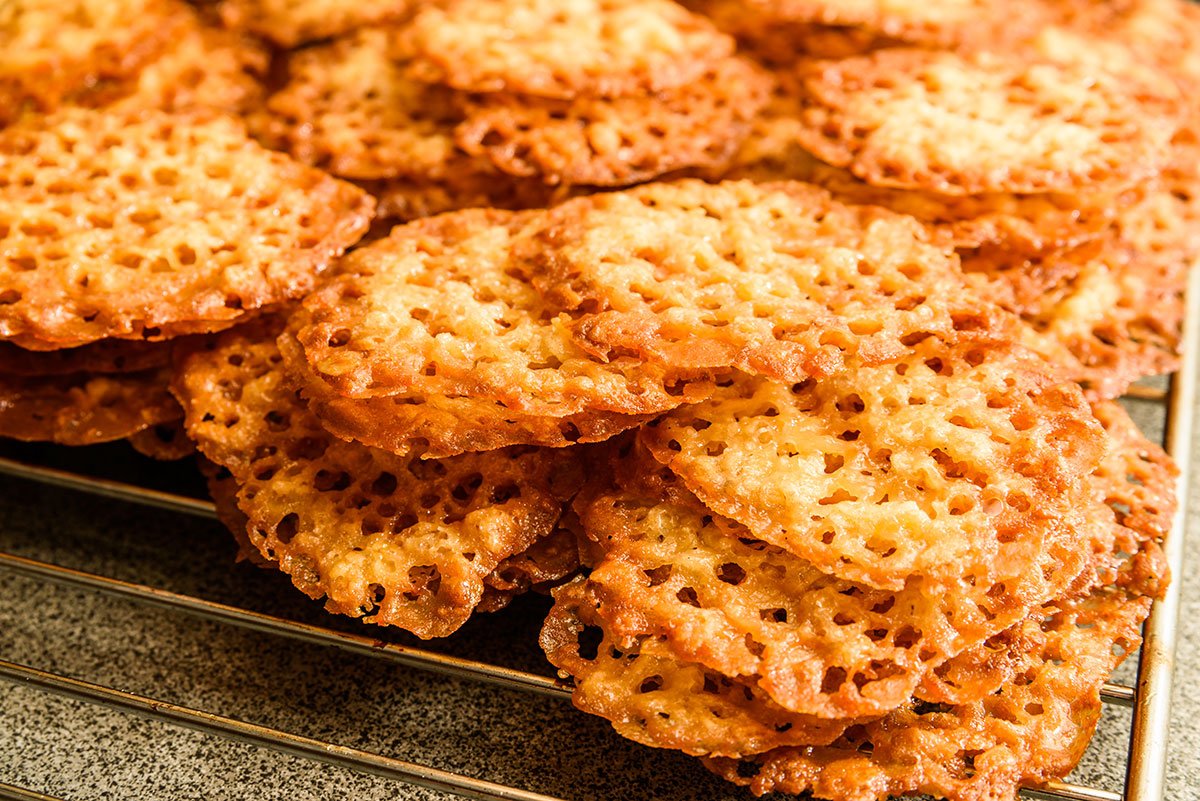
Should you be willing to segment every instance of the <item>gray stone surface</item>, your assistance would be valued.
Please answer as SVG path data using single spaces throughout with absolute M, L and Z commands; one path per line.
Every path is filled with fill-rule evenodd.
M 744 799 L 750 796 L 725 785 L 684 756 L 637 747 L 620 739 L 602 722 L 577 713 L 562 701 L 489 688 L 326 649 L 245 631 L 90 593 L 70 590 L 0 571 L 0 658 L 293 732 L 571 799 Z M 449 796 L 362 775 L 0 682 L 0 780 L 74 801 L 98 799 L 423 799 Z M 232 562 L 232 545 L 219 524 L 18 480 L 0 477 L 0 550 L 295 618 L 362 632 L 363 625 L 335 619 L 294 592 L 282 577 Z M 1200 498 L 1192 498 L 1193 532 L 1184 576 L 1184 600 L 1168 783 L 1170 799 L 1200 799 L 1200 542 Z M 427 647 L 549 674 L 534 637 L 545 600 L 526 599 L 498 615 L 479 617 L 453 638 Z M 1107 708 L 1096 739 L 1076 774 L 1076 780 L 1117 791 L 1120 787 L 1130 717 L 1125 710 Z M 147 469 L 118 448 L 64 458 L 100 460 L 94 469 L 122 473 Z M 1155 404 L 1134 402 L 1132 411 L 1152 437 L 1162 429 Z M 172 483 L 172 473 L 153 466 L 143 480 Z

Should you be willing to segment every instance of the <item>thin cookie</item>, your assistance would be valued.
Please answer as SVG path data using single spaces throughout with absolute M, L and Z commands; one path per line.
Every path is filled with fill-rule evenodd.
M 644 745 L 677 750 L 693 755 L 744 756 L 787 745 L 829 744 L 854 721 L 800 716 L 781 707 L 749 683 L 734 679 L 698 664 L 677 659 L 656 637 L 646 637 L 628 641 L 609 633 L 599 611 L 601 604 L 585 580 L 579 579 L 554 591 L 555 603 L 542 628 L 540 642 L 550 661 L 573 682 L 572 701 L 578 709 L 608 719 L 619 734 Z M 594 647 L 585 641 L 589 636 L 601 638 Z
M 929 47 L 946 47 L 986 43 L 994 47 L 1000 41 L 1015 39 L 1045 17 L 1042 4 L 1035 2 L 1007 3 L 994 0 L 934 0 L 927 2 L 884 0 L 837 0 L 691 0 L 684 3 L 714 18 L 718 26 L 756 42 L 769 37 L 772 32 L 782 30 L 792 35 L 825 31 L 871 43 L 885 42 L 914 44 Z M 812 52 L 802 47 L 793 47 L 795 56 Z M 862 43 L 858 50 L 868 49 Z
M 441 460 L 403 458 L 337 439 L 325 431 L 287 384 L 274 338 L 280 323 L 267 318 L 221 334 L 181 353 L 173 388 L 186 410 L 185 425 L 204 455 L 229 470 L 239 485 L 238 506 L 248 518 L 248 535 L 258 550 L 292 578 L 293 583 L 312 598 L 324 598 L 329 611 L 405 628 L 422 637 L 446 636 L 463 624 L 483 598 L 486 578 L 508 557 L 524 552 L 556 529 L 566 499 L 574 493 L 582 471 L 573 452 L 518 448 Z
M 344 439 L 353 440 L 400 455 L 420 455 L 426 458 L 443 458 L 466 452 L 481 452 L 513 445 L 533 445 L 561 447 L 602 441 L 645 422 L 651 416 L 589 411 L 558 417 L 524 413 L 487 399 L 406 393 L 370 398 L 345 398 L 312 373 L 293 332 L 303 329 L 312 318 L 303 308 L 293 315 L 288 331 L 280 335 L 278 343 L 291 379 L 296 382 L 310 409 L 328 431 Z
M 805 67 L 802 80 L 805 93 L 799 142 L 824 161 L 847 170 L 873 185 L 964 195 L 979 193 L 1076 192 L 1086 187 L 1107 191 L 1126 188 L 1156 174 L 1167 159 L 1167 140 L 1178 125 L 1174 110 L 1139 96 L 1137 86 L 1083 64 L 1034 62 L 994 53 L 963 54 L 899 48 L 833 62 L 817 62 Z
M 69 109 L 37 122 L 10 127 L 0 133 L 0 223 L 0 337 L 30 349 L 47 350 L 78 346 L 109 337 L 151 340 L 227 327 L 252 311 L 305 293 L 328 263 L 365 232 L 372 214 L 372 200 L 358 189 L 254 144 L 237 121 L 208 112 L 184 115 L 151 112 Z
M 929 336 L 896 360 L 871 367 L 850 366 L 836 376 L 789 385 L 743 377 L 702 402 L 675 410 L 641 430 L 641 441 L 709 508 L 746 526 L 754 536 L 797 555 L 825 572 L 872 587 L 898 591 L 918 579 L 952 588 L 968 577 L 973 584 L 998 583 L 1032 569 L 1042 555 L 1047 530 L 1038 520 L 1058 499 L 1084 495 L 1088 476 L 1104 451 L 1104 436 L 1077 387 L 1036 355 L 1018 347 L 968 340 L 951 344 Z
M 599 611 L 613 634 L 627 641 L 659 636 L 679 659 L 698 663 L 728 676 L 750 681 L 780 706 L 800 714 L 832 719 L 885 714 L 906 701 L 928 670 L 1025 617 L 1032 608 L 1060 595 L 1087 565 L 1081 544 L 1088 540 L 1090 523 L 1065 498 L 1054 504 L 1054 522 L 1042 521 L 1043 534 L 1037 567 L 1010 579 L 965 581 L 949 587 L 915 579 L 897 591 L 879 590 L 837 579 L 795 555 L 756 538 L 752 532 L 707 510 L 667 469 L 651 465 L 636 448 L 614 463 L 615 480 L 599 474 L 575 502 L 585 532 L 602 551 L 587 579 L 601 603 Z
M 1147 440 L 1119 404 L 1109 401 L 1094 404 L 1094 412 L 1109 435 L 1109 448 L 1090 480 L 1097 510 L 1096 521 L 1108 523 L 1096 527 L 1092 541 L 1093 563 L 1081 576 L 1079 597 L 1113 585 L 1140 596 L 1159 598 L 1168 580 L 1168 570 L 1161 546 L 1177 507 L 1174 488 L 1178 470 L 1160 447 Z M 1000 690 L 1024 670 L 1024 655 L 1045 646 L 1047 638 L 1046 619 L 1060 612 L 1065 603 L 1055 600 L 1015 626 L 953 658 L 926 675 L 915 695 L 924 702 L 950 704 L 972 703 Z
M 271 147 L 289 152 L 294 158 L 347 178 L 376 180 L 403 177 L 433 182 L 473 169 L 474 163 L 456 151 L 452 127 L 461 119 L 452 93 L 441 87 L 423 84 L 406 76 L 404 59 L 396 55 L 396 30 L 386 28 L 362 30 L 348 37 L 295 52 L 287 56 L 287 83 L 268 98 L 262 111 L 250 117 L 251 130 Z
M 1078 274 L 1046 294 L 1022 315 L 1035 334 L 1028 339 L 1031 346 L 1059 359 L 1090 396 L 1101 400 L 1118 397 L 1137 379 L 1178 369 L 1185 304 L 1183 295 L 1189 263 L 1174 259 L 1165 261 L 1119 249 L 1092 258 L 1080 254 L 1081 265 Z
M 1076 596 L 1048 603 L 1022 624 L 983 647 L 959 656 L 938 685 L 921 687 L 946 701 L 914 701 L 876 721 L 850 727 L 833 745 L 804 749 L 784 748 L 745 760 L 713 759 L 706 764 L 715 772 L 760 794 L 775 791 L 872 801 L 919 792 L 958 801 L 1014 797 L 1021 786 L 1036 786 L 1067 775 L 1084 753 L 1101 712 L 1100 689 L 1111 673 L 1140 643 L 1140 626 L 1165 582 L 1165 559 L 1157 543 L 1171 515 L 1173 503 L 1161 495 L 1174 470 L 1162 452 L 1145 442 L 1119 407 L 1108 402 L 1095 408 L 1113 437 L 1113 446 L 1096 476 L 1101 497 L 1112 506 L 1112 518 L 1105 521 L 1093 546 L 1109 553 L 1093 555 L 1111 563 L 1114 573 L 1092 576 L 1097 582 Z M 1144 494 L 1134 488 L 1144 476 L 1155 486 Z M 1137 511 L 1125 515 L 1122 499 L 1131 499 Z M 1126 488 L 1104 493 L 1104 484 Z
M 413 75 L 423 81 L 471 92 L 505 92 L 563 99 L 587 95 L 606 97 L 664 92 L 698 79 L 714 61 L 732 55 L 735 43 L 707 20 L 665 0 L 452 0 L 423 9 L 413 21 L 407 34 L 414 52 Z
M 455 142 L 456 128 L 463 120 L 461 100 L 443 87 L 422 84 L 408 77 L 394 28 L 364 30 L 338 40 L 291 53 L 287 60 L 287 82 L 267 99 L 263 107 L 247 116 L 250 129 L 266 146 L 287 152 L 298 160 L 356 181 L 377 198 L 379 217 L 408 221 L 463 208 L 482 207 L 513 209 L 547 206 L 564 193 L 563 188 L 549 186 L 539 178 L 520 178 L 504 174 L 486 159 L 465 154 Z
M 118 340 L 102 340 L 75 348 L 46 351 L 28 350 L 8 342 L 0 342 L 0 374 L 16 376 L 47 376 L 80 373 L 121 373 L 138 372 L 167 366 L 170 362 L 171 343 Z
M 529 281 L 535 266 L 515 259 L 510 252 L 526 227 L 541 219 L 537 212 L 514 213 L 479 209 L 440 216 L 396 228 L 389 237 L 354 251 L 340 265 L 341 273 L 304 301 L 312 320 L 297 332 L 312 374 L 344 397 L 373 398 L 400 395 L 463 397 L 498 402 L 519 413 L 562 418 L 578 414 L 644 415 L 663 411 L 704 395 L 710 385 L 708 372 L 648 364 L 633 355 L 600 359 L 578 344 L 572 332 L 573 318 L 544 301 Z
M 682 87 L 652 95 L 536 101 L 523 95 L 474 94 L 464 102 L 464 121 L 455 129 L 456 142 L 468 153 L 488 158 L 500 171 L 517 176 L 537 176 L 549 184 L 608 186 L 630 185 L 681 169 L 710 169 L 726 163 L 746 132 L 750 121 L 766 101 L 770 79 L 747 61 L 731 58 L 716 62 L 710 70 Z
M 270 59 L 268 50 L 254 38 L 206 25 L 198 14 L 193 14 L 168 47 L 135 75 L 124 79 L 101 81 L 73 99 L 75 103 L 91 107 L 114 106 L 121 108 L 185 111 L 200 109 L 215 109 L 239 114 L 260 105 L 264 90 L 261 82 L 266 76 Z
M 712 19 L 718 28 L 736 37 L 742 50 L 772 67 L 791 67 L 801 58 L 845 58 L 880 48 L 900 45 L 904 42 L 863 27 L 853 26 L 836 26 L 774 19 L 768 7 L 757 3 L 753 8 L 744 0 L 684 0 L 683 5 Z
M 292 48 L 311 41 L 343 35 L 356 29 L 395 21 L 402 18 L 417 4 L 417 0 L 379 0 L 367 3 L 346 3 L 339 0 L 222 0 L 218 9 L 222 22 L 229 28 L 248 31 L 268 39 L 283 48 Z
M 872 723 L 853 726 L 831 746 L 784 748 L 744 760 L 712 759 L 705 764 L 719 775 L 758 794 L 778 792 L 857 801 L 877 801 L 910 794 L 927 794 L 952 801 L 971 801 L 1015 797 L 1020 786 L 1035 786 L 1065 776 L 1083 755 L 1101 713 L 1100 688 L 1114 668 L 1140 644 L 1140 625 L 1149 609 L 1149 599 L 1102 591 L 1080 601 L 1067 603 L 1040 625 L 1047 635 L 1026 653 L 1016 653 L 1019 680 L 1005 684 L 1002 690 L 974 703 L 946 706 L 915 701 Z
M 753 121 L 749 135 L 720 177 L 727 180 L 746 179 L 762 182 L 797 180 L 819 185 L 843 203 L 878 206 L 915 217 L 933 230 L 936 240 L 950 247 L 969 250 L 989 246 L 1007 253 L 1037 254 L 1075 245 L 1102 235 L 1120 210 L 1136 200 L 1139 191 L 1130 189 L 1120 195 L 1088 190 L 1074 193 L 1040 193 L 1032 194 L 982 193 L 963 196 L 945 195 L 927 191 L 871 186 L 847 170 L 824 163 L 800 146 L 801 103 L 789 75 L 780 74 L 774 97 L 768 108 Z
M 0 127 L 18 118 L 23 111 L 51 112 L 70 97 L 100 80 L 127 78 L 168 44 L 192 14 L 186 3 L 169 0 L 11 0 L 0 7 Z
M 929 242 L 926 231 L 915 221 L 878 208 L 842 205 L 819 188 L 807 184 L 679 181 L 571 200 L 546 212 L 538 229 L 518 242 L 519 261 L 536 264 L 532 280 L 549 302 L 580 317 L 573 327 L 576 342 L 603 359 L 634 353 L 649 363 L 695 370 L 737 370 L 790 382 L 837 373 L 848 358 L 882 362 L 904 351 L 905 338 L 989 328 L 996 310 L 967 293 L 954 256 Z
M 1039 253 L 1030 253 L 993 244 L 960 252 L 961 265 L 969 280 L 978 283 L 980 293 L 999 305 L 1016 314 L 1030 313 L 1041 306 L 1047 293 L 1076 278 L 1089 258 L 1101 257 L 1117 245 L 1110 233 L 1078 246 L 1053 249 Z
M 29 441 L 45 441 L 68 445 L 88 445 L 127 438 L 151 426 L 177 419 L 179 415 L 178 405 L 167 389 L 169 370 L 159 369 L 133 373 L 111 375 L 79 373 L 63 376 L 25 377 L 0 375 L 0 436 Z

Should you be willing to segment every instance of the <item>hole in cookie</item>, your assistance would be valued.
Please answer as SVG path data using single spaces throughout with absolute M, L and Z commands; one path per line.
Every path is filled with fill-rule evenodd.
M 297 513 L 289 513 L 283 517 L 275 527 L 275 536 L 282 544 L 288 544 L 298 532 L 299 519 Z

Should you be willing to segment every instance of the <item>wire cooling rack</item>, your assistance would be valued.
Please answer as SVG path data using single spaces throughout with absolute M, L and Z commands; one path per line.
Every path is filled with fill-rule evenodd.
M 1081 801 L 1162 801 L 1164 790 L 1172 672 L 1181 585 L 1189 453 L 1200 350 L 1200 272 L 1194 271 L 1188 293 L 1183 369 L 1171 377 L 1168 390 L 1135 386 L 1128 396 L 1160 404 L 1165 415 L 1165 446 L 1180 464 L 1180 506 L 1166 550 L 1174 579 L 1164 599 L 1155 604 L 1145 625 L 1135 685 L 1107 683 L 1101 692 L 1105 703 L 1133 708 L 1123 793 L 1061 781 L 1023 792 L 1027 797 Z M 381 640 L 365 635 L 328 628 L 7 553 L 0 551 L 0 570 L 48 585 L 113 596 L 151 608 L 183 613 L 200 619 L 314 645 L 337 648 L 365 659 L 386 660 L 398 665 L 500 688 L 568 700 L 571 691 L 548 676 Z M 9 661 L 0 652 L 0 679 L 31 688 L 355 771 L 462 796 L 493 801 L 559 801 L 552 796 L 320 740 Z M 0 457 L 0 473 L 187 515 L 215 517 L 213 505 L 205 500 L 17 459 Z M 0 782 L 0 798 L 30 801 L 61 801 L 52 796 Z

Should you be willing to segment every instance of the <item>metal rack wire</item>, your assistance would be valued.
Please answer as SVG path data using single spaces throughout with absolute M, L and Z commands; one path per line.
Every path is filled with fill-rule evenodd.
M 1061 781 L 1024 792 L 1028 797 L 1080 801 L 1161 801 L 1164 795 L 1171 682 L 1181 584 L 1189 454 L 1200 363 L 1200 271 L 1193 271 L 1188 292 L 1183 369 L 1171 378 L 1168 392 L 1138 387 L 1130 396 L 1164 404 L 1166 415 L 1165 446 L 1180 464 L 1180 505 L 1166 549 L 1174 580 L 1164 599 L 1156 603 L 1146 623 L 1135 686 L 1107 683 L 1100 694 L 1106 703 L 1133 708 L 1124 794 Z M 203 619 L 311 644 L 337 648 L 360 656 L 512 690 L 569 700 L 570 690 L 548 677 L 312 625 L 152 587 L 0 552 L 0 570 L 49 584 L 114 596 L 147 606 L 185 613 Z M 56 674 L 3 659 L 0 654 L 0 679 L 45 691 L 304 758 L 431 789 L 492 801 L 557 801 L 553 797 L 315 739 Z M 211 502 L 10 459 L 0 458 L 0 473 L 189 515 L 216 516 Z M 59 801 L 51 796 L 0 782 L 0 798 L 28 801 Z

